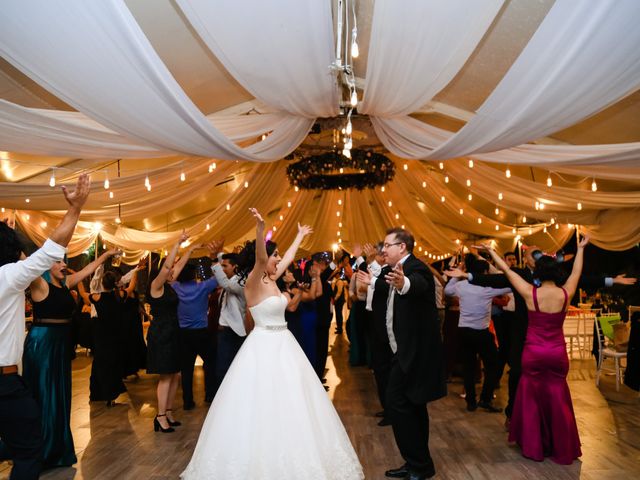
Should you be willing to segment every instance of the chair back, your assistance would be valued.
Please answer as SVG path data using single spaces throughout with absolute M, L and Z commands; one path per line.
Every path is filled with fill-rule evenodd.
M 563 333 L 565 337 L 576 336 L 580 333 L 580 316 L 566 316 L 563 323 Z
M 621 318 L 619 314 L 605 314 L 598 317 L 598 323 L 601 329 L 604 336 L 612 340 L 614 339 L 614 333 L 613 324 L 620 322 Z

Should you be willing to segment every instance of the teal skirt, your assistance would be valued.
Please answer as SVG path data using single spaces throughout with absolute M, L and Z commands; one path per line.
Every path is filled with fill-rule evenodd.
M 71 401 L 71 366 L 72 352 L 70 324 L 55 324 L 51 325 L 34 325 L 28 334 L 25 343 L 23 362 L 23 377 L 41 408 L 41 413 L 43 444 L 43 464 L 45 468 L 74 465 L 77 461 L 70 425 Z

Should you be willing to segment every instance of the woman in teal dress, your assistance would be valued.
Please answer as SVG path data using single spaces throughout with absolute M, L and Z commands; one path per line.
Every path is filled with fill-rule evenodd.
M 93 272 L 102 263 L 117 251 L 111 249 L 79 272 L 66 276 L 66 262 L 60 261 L 55 263 L 47 273 L 48 281 L 41 277 L 31 283 L 31 290 L 34 318 L 33 325 L 26 338 L 23 359 L 23 376 L 41 408 L 43 447 L 43 468 L 74 465 L 77 461 L 70 427 L 72 338 L 71 318 L 76 307 L 76 303 L 69 290 Z

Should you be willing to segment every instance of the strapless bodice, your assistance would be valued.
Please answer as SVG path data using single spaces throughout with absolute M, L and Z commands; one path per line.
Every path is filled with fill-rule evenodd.
M 259 328 L 263 328 L 271 330 L 286 329 L 287 325 L 285 319 L 284 313 L 288 303 L 287 298 L 282 294 L 278 296 L 269 296 L 261 302 L 254 306 L 249 308 L 255 323 L 255 326 Z

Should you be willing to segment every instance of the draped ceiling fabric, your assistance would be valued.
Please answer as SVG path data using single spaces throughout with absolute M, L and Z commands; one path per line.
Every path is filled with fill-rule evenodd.
M 530 2 L 523 0 L 454 0 L 357 2 L 359 37 L 363 77 L 358 112 L 369 117 L 354 120 L 354 142 L 387 154 L 396 164 L 396 177 L 382 189 L 358 191 L 296 191 L 289 186 L 284 157 L 332 150 L 337 119 L 327 131 L 309 133 L 317 118 L 339 117 L 341 91 L 331 67 L 335 60 L 335 2 L 314 0 L 238 1 L 164 0 L 154 5 L 139 0 L 90 2 L 79 0 L 26 0 L 2 5 L 0 39 L 0 151 L 0 218 L 12 217 L 35 243 L 43 243 L 67 206 L 58 188 L 49 187 L 50 178 L 68 185 L 82 172 L 92 173 L 92 192 L 68 252 L 72 255 L 82 253 L 100 236 L 105 243 L 125 249 L 127 263 L 134 263 L 148 250 L 164 250 L 186 230 L 196 244 L 224 237 L 228 249 L 253 237 L 255 226 L 247 208 L 256 207 L 263 213 L 273 238 L 285 248 L 296 235 L 298 222 L 312 224 L 315 232 L 301 246 L 303 253 L 329 249 L 335 242 L 350 250 L 354 243 L 380 240 L 389 226 L 404 225 L 416 235 L 418 253 L 431 260 L 479 240 L 494 239 L 502 250 L 515 248 L 516 235 L 545 249 L 557 249 L 575 235 L 575 225 L 592 236 L 594 245 L 622 251 L 640 243 L 640 36 L 635 24 L 640 15 L 640 2 L 629 0 Z M 184 67 L 191 58 L 206 59 L 217 74 L 215 83 L 204 77 L 186 83 Z M 453 99 L 451 107 L 465 110 L 465 122 L 420 113 L 443 99 Z M 524 47 L 512 53 L 510 44 L 492 52 L 491 36 L 506 30 Z M 494 81 L 470 90 L 468 78 L 480 68 Z M 492 63 L 507 52 L 513 60 L 497 78 Z M 199 55 L 173 49 L 172 39 L 186 38 Z M 206 96 L 218 97 L 214 111 L 202 110 Z M 514 8 L 531 13 L 511 24 Z M 539 17 L 527 38 L 524 25 Z

